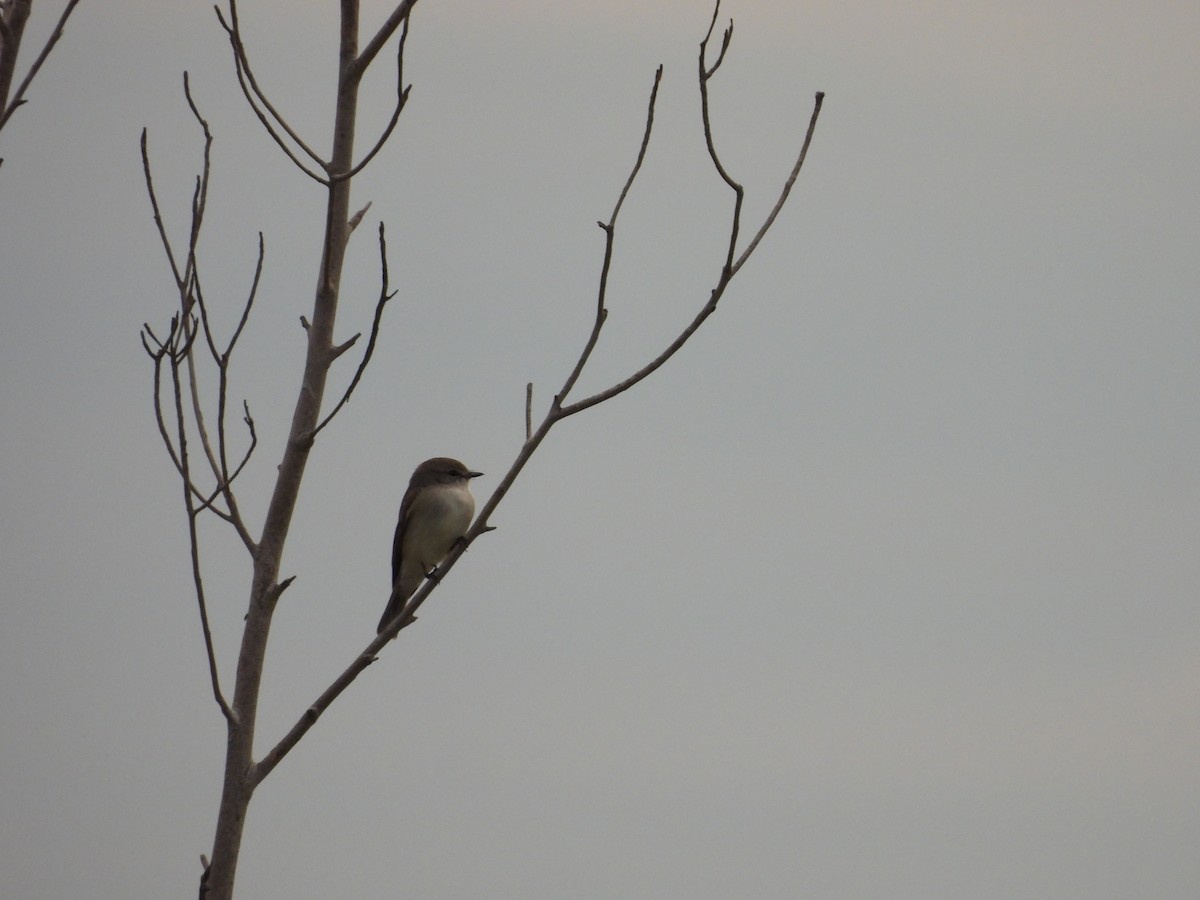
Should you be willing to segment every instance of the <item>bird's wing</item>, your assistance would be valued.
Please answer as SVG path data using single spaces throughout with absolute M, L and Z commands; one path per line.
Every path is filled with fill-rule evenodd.
M 405 529 L 411 510 L 416 492 L 410 485 L 402 500 L 393 543 L 392 564 L 392 591 L 386 608 L 377 628 L 377 633 L 382 631 L 390 621 L 400 613 L 407 598 L 398 595 L 399 582 L 402 565 L 402 554 Z
M 407 523 L 411 513 L 413 504 L 417 490 L 410 486 L 406 491 L 401 504 L 396 531 L 394 536 L 392 556 L 392 567 L 393 587 L 399 582 L 402 562 L 403 541 Z

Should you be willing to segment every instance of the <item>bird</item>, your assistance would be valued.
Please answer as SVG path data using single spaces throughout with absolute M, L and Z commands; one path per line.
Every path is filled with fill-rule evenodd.
M 475 501 L 468 482 L 484 473 L 469 470 L 460 460 L 444 457 L 436 457 L 423 462 L 414 470 L 401 503 L 393 544 L 392 563 L 393 588 L 386 608 L 377 628 L 377 635 L 402 612 L 407 600 L 464 535 L 474 517 Z

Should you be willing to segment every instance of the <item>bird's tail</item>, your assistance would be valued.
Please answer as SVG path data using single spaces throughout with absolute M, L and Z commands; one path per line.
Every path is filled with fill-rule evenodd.
M 407 598 L 398 587 L 393 590 L 384 613 L 377 627 L 377 634 L 381 633 L 391 621 L 401 614 L 404 608 Z

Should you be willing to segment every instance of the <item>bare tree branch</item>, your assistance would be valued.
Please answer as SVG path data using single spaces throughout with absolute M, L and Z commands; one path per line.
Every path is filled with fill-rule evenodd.
M 151 168 L 148 150 L 148 136 L 147 129 L 143 128 L 141 135 L 140 143 L 144 177 L 153 213 L 153 218 L 177 287 L 181 289 L 184 284 L 183 278 L 175 259 L 171 244 L 166 232 L 151 174 Z
M 325 176 L 318 174 L 305 165 L 278 132 L 272 119 L 299 149 L 328 174 L 329 164 L 314 151 L 307 144 L 274 107 L 259 86 L 250 66 L 248 55 L 242 41 L 237 11 L 236 0 L 229 0 L 230 10 L 230 22 L 226 21 L 219 7 L 214 7 L 221 26 L 227 33 L 233 50 L 236 74 L 246 100 L 264 128 L 285 154 L 302 172 L 323 185 L 328 185 L 329 181 Z
M 225 350 L 218 361 L 220 379 L 218 401 L 218 443 L 221 459 L 221 474 L 224 484 L 222 489 L 232 512 L 236 507 L 236 500 L 229 489 L 238 472 L 244 467 L 256 445 L 257 440 L 247 401 L 243 400 L 244 418 L 250 432 L 251 444 L 233 476 L 229 473 L 227 455 L 227 443 L 225 431 L 225 421 L 228 380 L 228 368 L 235 347 L 248 320 L 260 283 L 265 253 L 263 233 L 258 233 L 258 251 L 255 270 L 250 290 L 240 318 Z
M 394 297 L 396 292 L 388 292 L 389 282 L 384 222 L 380 222 L 379 235 L 381 266 L 381 284 L 380 295 L 376 306 L 369 339 L 362 359 L 346 391 L 338 402 L 312 432 L 311 437 L 315 437 L 328 424 L 347 402 L 360 380 L 373 354 L 380 330 L 382 315 L 386 304 Z M 341 352 L 350 347 L 360 335 L 356 335 L 341 348 Z
M 207 122 L 200 113 L 191 93 L 189 75 L 184 71 L 184 94 L 189 107 L 204 135 L 202 172 L 196 177 L 192 200 L 187 252 L 180 290 L 180 307 L 185 313 L 194 309 L 198 311 L 200 322 L 212 359 L 220 361 L 200 283 L 197 259 L 197 248 L 205 214 L 211 165 L 211 150 L 213 138 Z M 215 479 L 220 483 L 223 477 L 217 454 L 212 447 L 200 398 L 195 359 L 190 349 L 186 356 L 192 414 L 202 449 Z M 208 508 L 216 510 L 209 503 Z
M 190 356 L 197 330 L 194 317 L 190 328 L 177 317 L 172 319 L 170 334 L 165 342 L 159 342 L 147 325 L 143 332 L 143 343 L 155 361 L 154 402 L 156 417 L 161 436 L 180 475 L 188 524 L 192 571 L 209 668 L 211 685 L 215 701 L 227 721 L 233 722 L 234 714 L 222 692 L 209 621 L 200 560 L 198 530 L 195 522 L 203 506 L 197 507 L 194 499 L 197 492 L 191 477 L 183 399 L 183 393 L 179 369 L 184 360 Z M 176 424 L 176 440 L 172 441 L 163 416 L 160 396 L 161 366 L 164 359 L 169 361 L 172 383 Z M 158 346 L 158 351 L 151 351 L 146 338 L 147 333 Z
M 192 493 L 199 502 L 194 511 L 198 513 L 207 510 L 232 525 L 249 551 L 254 552 L 255 544 L 243 519 L 231 487 L 233 477 L 229 471 L 224 418 L 227 400 L 229 356 L 246 323 L 261 276 L 264 248 L 261 233 L 259 237 L 259 254 L 252 286 L 240 320 L 225 352 L 218 351 L 199 277 L 197 250 L 207 204 L 213 136 L 191 93 L 189 76 L 184 72 L 184 92 L 188 105 L 204 136 L 202 171 L 196 178 L 192 199 L 187 252 L 181 269 L 167 233 L 153 186 L 145 130 L 141 141 L 144 174 L 158 232 L 176 281 L 181 316 L 187 317 L 198 313 L 199 326 L 219 373 L 217 447 L 212 445 L 199 392 L 198 376 L 191 340 L 183 357 L 186 362 L 193 420 L 200 444 L 217 486 L 205 493 L 196 483 L 188 470 L 187 482 Z M 247 410 L 246 420 L 250 431 L 250 447 L 238 467 L 238 473 L 243 469 L 258 442 Z M 213 504 L 218 495 L 225 501 L 226 509 L 221 509 Z M 188 462 L 173 455 L 179 468 Z
M 168 338 L 164 341 L 157 338 L 149 324 L 144 324 L 141 335 L 143 345 L 154 363 L 153 400 L 158 430 L 174 466 L 182 478 L 184 473 L 184 469 L 168 430 L 162 411 L 161 388 L 163 359 L 174 352 L 172 344 L 177 326 L 178 316 L 172 318 L 169 324 Z M 151 341 L 157 346 L 153 351 L 149 345 Z
M 198 512 L 209 508 L 220 517 L 223 517 L 221 511 L 212 506 L 218 495 L 226 498 L 228 502 L 236 504 L 235 496 L 232 491 L 232 485 L 248 463 L 258 443 L 256 428 L 247 403 L 243 401 L 243 420 L 248 429 L 250 440 L 241 460 L 232 472 L 224 477 L 212 490 L 206 500 L 196 508 Z M 243 534 L 239 532 L 252 555 L 256 546 L 248 533 Z M 226 465 L 223 457 L 222 462 L 223 469 Z M 225 446 L 221 441 L 222 452 Z M 239 515 L 235 523 L 241 520 Z
M 532 437 L 532 410 L 533 388 L 533 383 L 529 382 L 526 387 L 525 410 L 525 438 L 527 442 Z
M 353 177 L 365 168 L 389 139 L 407 102 L 411 87 L 405 88 L 403 82 L 403 55 L 408 33 L 408 18 L 405 16 L 397 50 L 397 101 L 389 121 L 378 140 L 360 162 L 345 173 L 331 173 L 331 181 L 345 180 Z
M 704 64 L 706 45 L 712 29 L 701 44 L 699 60 L 703 125 L 710 157 L 722 179 L 735 191 L 736 199 L 731 223 L 727 260 L 708 300 L 689 324 L 656 358 L 627 378 L 585 399 L 560 407 L 560 418 L 568 417 L 626 391 L 659 368 L 685 344 L 700 326 L 716 309 L 729 283 L 749 258 L 773 223 L 784 204 L 806 158 L 824 98 L 823 92 L 817 93 L 801 150 L 777 201 L 750 243 L 734 264 L 733 259 L 739 229 L 744 192 L 742 186 L 733 180 L 720 163 L 713 143 L 706 84 L 715 72 L 728 47 L 733 23 L 726 31 L 720 57 L 712 67 L 706 70 Z M 611 233 L 606 244 L 611 247 Z
M 404 23 L 406 30 L 411 11 L 418 0 L 404 0 L 393 11 L 375 35 L 354 61 L 348 74 L 352 78 L 356 80 L 360 79 L 375 57 L 385 45 L 400 24 Z
M 731 271 L 740 226 L 741 210 L 744 197 L 744 187 L 734 180 L 725 169 L 717 154 L 712 134 L 708 90 L 708 82 L 713 77 L 723 61 L 731 41 L 733 30 L 732 20 L 723 35 L 722 46 L 717 59 L 709 69 L 704 66 L 708 46 L 719 12 L 720 0 L 717 0 L 713 16 L 709 29 L 700 45 L 698 57 L 698 78 L 701 96 L 702 120 L 707 150 L 716 170 L 721 178 L 735 192 L 735 202 L 731 225 L 725 268 L 726 273 Z
M 349 220 L 349 231 L 352 233 L 358 227 L 366 213 L 370 208 L 373 201 L 369 201 L 366 205 L 356 212 Z
M 777 216 L 783 207 L 804 163 L 814 134 L 817 121 L 824 98 L 824 92 L 816 92 L 813 109 L 803 143 L 795 163 L 774 206 L 747 247 L 732 267 L 731 274 L 735 274 L 747 260 L 756 248 L 763 237 L 773 224 Z
M 201 128 L 205 141 L 204 145 L 202 170 L 197 178 L 193 196 L 189 234 L 187 262 L 184 275 L 185 285 L 196 281 L 196 250 L 207 204 L 207 198 L 211 167 L 211 150 L 213 139 L 208 123 L 200 113 L 191 93 L 189 75 L 184 71 L 184 94 L 193 116 Z M 215 356 L 215 347 L 209 333 L 205 335 Z M 205 316 L 205 327 L 207 332 L 207 317 Z
M 235 716 L 221 690 L 218 667 L 209 624 L 203 580 L 200 564 L 199 541 L 196 519 L 198 514 L 194 503 L 194 485 L 191 478 L 182 388 L 179 370 L 182 361 L 190 356 L 196 328 L 193 324 L 191 336 L 180 349 L 169 354 L 171 370 L 177 428 L 177 442 L 184 501 L 187 514 L 193 578 L 198 604 L 210 673 L 210 679 L 215 701 L 226 720 L 232 722 Z
M 611 267 L 617 217 L 620 211 L 644 160 L 651 136 L 657 95 L 663 73 L 661 64 L 656 71 L 648 105 L 646 124 L 643 137 L 635 163 L 620 193 L 608 223 L 597 222 L 605 234 L 605 248 L 599 283 L 595 320 L 588 339 L 574 367 L 554 400 L 555 408 L 563 401 L 575 385 L 595 346 L 607 315 L 605 304 L 609 272 Z
M 148 324 L 143 330 L 143 345 L 155 361 L 154 405 L 159 432 L 180 475 L 187 517 L 193 577 L 214 698 L 225 719 L 232 725 L 239 719 L 222 691 L 212 637 L 201 565 L 197 519 L 206 510 L 231 523 L 253 555 L 256 547 L 240 516 L 230 484 L 243 467 L 258 442 L 247 406 L 246 421 L 251 434 L 250 449 L 232 476 L 228 470 L 223 423 L 227 357 L 217 351 L 198 277 L 197 248 L 206 208 L 211 155 L 212 136 L 192 97 L 186 73 L 184 81 L 186 99 L 205 136 L 203 166 L 193 193 L 187 253 L 181 270 L 166 230 L 153 185 L 145 129 L 141 141 L 144 174 L 156 224 L 178 291 L 179 312 L 172 318 L 167 340 L 160 341 Z M 218 450 L 213 450 L 199 393 L 194 345 L 196 336 L 202 331 L 221 374 Z M 206 497 L 195 482 L 191 468 L 181 367 L 186 367 L 192 418 L 204 453 L 217 485 Z M 161 371 L 164 360 L 169 361 L 174 404 L 175 434 L 173 439 L 166 425 L 161 394 Z M 262 268 L 262 238 L 252 294 L 230 344 L 231 349 L 245 323 Z M 213 504 L 217 495 L 225 498 L 228 508 L 222 511 Z M 151 340 L 158 349 L 151 350 Z
M 26 21 L 32 9 L 32 0 L 10 0 L 5 9 L 0 10 L 0 130 L 4 127 L 17 108 L 25 103 L 24 95 L 57 42 L 62 37 L 67 20 L 80 0 L 69 0 L 54 29 L 9 103 L 9 93 L 15 72 L 16 61 Z

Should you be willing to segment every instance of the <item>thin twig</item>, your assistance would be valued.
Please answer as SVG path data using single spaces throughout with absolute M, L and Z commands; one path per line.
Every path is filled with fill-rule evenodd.
M 63 35 L 66 22 L 80 0 L 69 0 L 54 29 L 43 48 L 9 102 L 4 108 L 0 108 L 0 129 L 3 128 L 17 108 L 25 103 L 24 94 L 57 42 Z M 12 54 L 14 64 L 21 35 L 17 35 L 12 47 L 8 46 L 9 41 L 5 41 L 5 51 Z M 0 102 L 5 98 L 0 94 Z M 32 7 L 29 2 L 26 7 Z
M 189 234 L 187 264 L 184 275 L 185 284 L 191 281 L 190 276 L 194 275 L 196 263 L 196 251 L 207 203 L 207 195 L 211 166 L 211 152 L 213 137 L 208 123 L 200 113 L 191 93 L 189 75 L 185 70 L 183 78 L 185 98 L 194 117 L 200 126 L 205 140 L 204 144 L 202 169 L 197 181 L 193 196 L 191 228 Z M 215 357 L 216 352 L 209 335 L 210 348 Z
M 220 9 L 215 7 L 219 22 L 229 37 L 234 56 L 236 74 L 246 100 L 264 128 L 284 153 L 302 172 L 322 185 L 328 185 L 330 180 L 307 167 L 279 133 L 271 120 L 277 124 L 299 149 L 328 174 L 329 168 L 327 162 L 311 149 L 275 108 L 259 86 L 250 66 L 248 55 L 242 41 L 235 0 L 230 0 L 230 22 L 226 21 Z
M 381 50 L 402 22 L 407 26 L 408 19 L 417 0 L 404 0 L 393 11 L 366 47 L 359 53 L 352 66 L 350 76 L 355 79 L 360 79 L 375 57 Z
M 580 376 L 597 342 L 607 314 L 605 304 L 609 273 L 612 261 L 617 217 L 645 158 L 652 131 L 657 95 L 664 69 L 660 64 L 656 71 L 647 109 L 646 125 L 635 163 L 620 193 L 608 222 L 597 222 L 605 234 L 605 247 L 598 288 L 595 320 L 587 341 L 573 369 L 554 399 L 553 408 L 557 408 L 564 401 Z
M 366 205 L 357 211 L 348 221 L 349 231 L 351 235 L 361 222 L 366 213 L 370 208 L 373 201 L 369 201 Z
M 200 562 L 198 530 L 196 522 L 197 512 L 194 506 L 189 457 L 187 446 L 186 423 L 179 369 L 181 357 L 190 355 L 190 340 L 187 348 L 178 356 L 173 355 L 171 366 L 177 428 L 177 441 L 182 471 L 184 501 L 187 514 L 193 578 L 198 604 L 209 667 L 211 685 L 215 700 L 227 721 L 234 722 L 235 717 L 221 690 L 218 667 L 209 622 Z
M 732 178 L 721 163 L 715 148 L 711 125 L 708 89 L 708 81 L 713 77 L 723 61 L 731 41 L 733 30 L 733 21 L 723 33 L 722 46 L 717 59 L 710 68 L 705 68 L 707 49 L 719 11 L 720 2 L 717 0 L 712 20 L 709 29 L 700 45 L 698 57 L 698 78 L 701 97 L 702 120 L 707 150 L 716 170 L 721 178 L 735 192 L 735 201 L 725 265 L 726 270 L 731 270 L 739 231 L 741 212 L 744 196 L 743 186 Z
M 207 122 L 200 113 L 191 93 L 189 76 L 185 70 L 183 80 L 185 97 L 193 116 L 200 126 L 204 136 L 203 160 L 201 172 L 196 178 L 191 205 L 191 215 L 186 258 L 180 290 L 180 313 L 187 316 L 194 309 L 198 310 L 200 322 L 212 359 L 220 361 L 200 284 L 197 263 L 197 249 L 206 209 L 211 160 L 212 135 Z M 220 483 L 224 476 L 210 438 L 200 397 L 196 366 L 194 355 L 189 351 L 186 357 L 192 412 L 201 446 L 216 481 Z
M 525 408 L 525 438 L 528 443 L 532 435 L 532 411 L 533 383 L 529 382 L 526 387 Z
M 225 350 L 216 359 L 219 374 L 218 397 L 218 449 L 220 457 L 220 478 L 226 487 L 232 483 L 234 477 L 229 474 L 227 454 L 227 442 L 225 425 L 228 389 L 228 370 L 234 348 L 247 322 L 260 282 L 265 252 L 264 234 L 258 233 L 258 251 L 255 270 L 247 300 L 243 307 L 242 314 Z M 228 499 L 232 510 L 235 503 L 231 494 Z M 246 418 L 249 419 L 248 405 L 243 401 L 246 411 Z M 255 436 L 251 427 L 252 444 Z M 239 468 L 245 464 L 245 458 Z
M 738 271 L 754 251 L 763 237 L 773 224 L 777 216 L 782 209 L 804 163 L 814 134 L 817 121 L 824 100 L 824 92 L 816 92 L 814 105 L 804 140 L 796 161 L 789 175 L 774 206 L 753 238 L 731 269 L 734 274 Z
M 726 263 L 707 301 L 686 328 L 653 360 L 627 378 L 591 396 L 560 408 L 560 417 L 565 418 L 603 402 L 627 390 L 657 370 L 685 344 L 705 320 L 713 313 L 732 279 L 749 258 L 773 223 L 786 200 L 804 162 L 811 142 L 824 97 L 823 92 L 818 92 L 801 150 L 776 203 L 751 242 L 734 264 L 732 260 L 740 221 L 743 192 L 742 186 L 733 180 L 721 165 L 712 142 L 707 100 L 702 101 L 702 116 L 710 157 L 722 179 L 735 191 L 737 198 L 731 222 L 728 256 Z M 700 56 L 700 73 L 702 97 L 707 96 L 703 85 L 715 70 L 720 61 L 706 72 L 703 62 L 705 49 L 702 42 Z M 722 59 L 728 46 L 728 36 L 721 50 Z
M 154 221 L 165 251 L 177 287 L 182 288 L 184 283 L 183 279 L 173 253 L 170 241 L 166 233 L 164 224 L 153 183 L 147 145 L 147 129 L 143 128 L 141 135 L 140 144 L 144 176 L 148 194 L 152 208 Z
M 224 351 L 217 361 L 219 377 L 218 396 L 218 450 L 220 458 L 220 470 L 218 488 L 225 500 L 235 527 L 252 557 L 257 552 L 257 545 L 244 523 L 236 497 L 232 490 L 232 484 L 246 465 L 257 446 L 257 436 L 247 402 L 243 398 L 244 420 L 249 430 L 250 442 L 241 461 L 233 473 L 229 473 L 227 442 L 225 424 L 228 387 L 228 371 L 233 352 L 247 322 L 256 297 L 261 278 L 265 254 L 265 246 L 263 234 L 259 232 L 256 264 L 251 286 L 238 323 Z
M 197 512 L 208 510 L 232 525 L 252 555 L 256 546 L 240 513 L 236 498 L 231 489 L 233 479 L 228 470 L 225 421 L 228 385 L 228 366 L 231 350 L 247 320 L 261 274 L 264 249 L 260 232 L 259 252 L 253 284 L 241 318 L 227 349 L 223 352 L 218 350 L 199 276 L 198 246 L 205 216 L 210 178 L 213 135 L 191 92 L 189 74 L 184 72 L 184 92 L 187 103 L 204 136 L 203 164 L 193 194 L 186 264 L 180 302 L 184 313 L 197 309 L 211 357 L 218 368 L 217 447 L 212 445 L 200 396 L 195 358 L 191 351 L 187 355 L 188 375 L 195 426 L 206 458 L 213 475 L 216 486 L 197 508 Z M 226 510 L 220 510 L 213 503 L 218 495 L 225 500 Z M 256 437 L 252 431 L 250 454 L 256 445 Z M 239 467 L 239 472 L 248 460 L 248 454 Z
M 334 182 L 350 179 L 362 171 L 382 148 L 391 135 L 407 102 L 411 86 L 407 88 L 403 86 L 403 54 L 408 32 L 409 19 L 405 18 L 398 43 L 397 56 L 397 101 L 389 122 L 374 145 L 358 164 L 345 173 L 331 173 L 329 181 Z
M 167 344 L 156 337 L 148 324 L 144 324 L 142 332 L 143 345 L 154 362 L 153 395 L 153 402 L 157 427 L 173 465 L 182 478 L 184 471 L 173 442 L 170 437 L 162 410 L 161 392 L 162 364 L 165 357 L 169 355 L 170 349 Z M 159 349 L 152 351 L 148 344 L 147 334 Z M 174 333 L 176 319 L 171 320 L 171 329 Z
M 204 502 L 197 507 L 197 512 L 209 509 L 222 518 L 222 512 L 212 505 L 218 496 L 225 496 L 229 502 L 234 496 L 231 489 L 233 483 L 245 468 L 257 446 L 258 439 L 253 420 L 249 412 L 248 404 L 243 400 L 244 410 L 243 420 L 247 425 L 250 436 L 249 444 L 240 462 L 230 474 L 216 485 Z M 258 547 L 248 533 L 243 534 L 239 527 L 239 534 L 243 537 L 243 541 L 252 558 Z M 236 519 L 233 515 L 227 519 L 237 526 L 241 523 L 240 514 L 236 514 Z
M 347 402 L 361 379 L 374 351 L 380 330 L 382 316 L 385 306 L 395 295 L 396 291 L 388 292 L 389 282 L 384 222 L 380 221 L 379 234 L 381 265 L 381 285 L 380 294 L 375 310 L 369 340 L 362 359 L 350 383 L 342 397 L 330 412 L 309 435 L 309 439 L 313 438 L 328 424 Z M 354 343 L 353 339 L 344 346 L 346 350 Z

